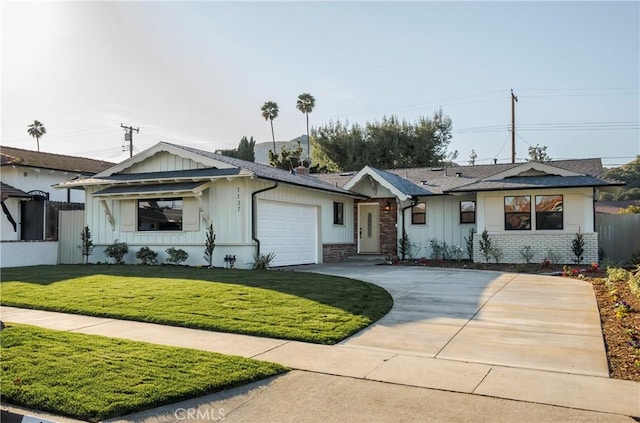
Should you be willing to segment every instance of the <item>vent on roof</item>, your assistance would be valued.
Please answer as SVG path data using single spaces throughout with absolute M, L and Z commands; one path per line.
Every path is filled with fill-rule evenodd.
M 348 172 L 340 173 L 339 176 L 353 176 L 355 172 L 351 171 L 353 172 Z
M 420 181 L 422 185 L 427 185 L 428 183 L 428 181 L 426 180 L 422 180 Z
M 431 171 L 442 171 L 446 169 L 443 168 L 431 168 Z
M 462 172 L 457 172 L 456 171 L 455 176 L 458 177 L 462 176 Z

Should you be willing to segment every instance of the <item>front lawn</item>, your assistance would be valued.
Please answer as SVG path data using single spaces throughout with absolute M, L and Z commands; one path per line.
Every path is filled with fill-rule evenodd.
M 90 421 L 96 421 L 119 416 L 210 393 L 282 373 L 287 370 L 280 365 L 238 357 L 181 348 L 170 347 L 82 334 L 63 332 L 10 323 L 0 333 L 2 359 L 0 386 L 4 402 Z
M 60 265 L 2 269 L 2 305 L 116 318 L 219 331 L 328 344 L 336 343 L 378 320 L 390 310 L 393 302 L 389 293 L 376 285 L 350 279 L 301 272 L 281 271 L 252 271 L 193 268 L 178 266 L 90 265 Z

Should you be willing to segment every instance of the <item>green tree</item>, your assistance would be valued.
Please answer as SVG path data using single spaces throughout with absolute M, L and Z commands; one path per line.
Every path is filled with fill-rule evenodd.
M 309 137 L 309 115 L 313 110 L 315 106 L 315 98 L 311 94 L 307 93 L 303 93 L 298 96 L 296 106 L 298 110 L 305 114 L 306 120 L 307 149 L 309 156 L 311 156 L 311 147 Z
M 469 165 L 470 165 L 474 166 L 478 156 L 476 152 L 472 148 L 469 158 Z
M 235 149 L 227 149 L 219 150 L 218 153 L 226 156 L 236 158 L 247 161 L 255 162 L 255 145 L 256 143 L 252 136 L 249 140 L 246 136 L 243 136 L 239 143 L 238 147 Z
M 263 119 L 270 121 L 272 136 L 273 144 L 273 152 L 275 153 L 276 151 L 275 138 L 273 126 L 273 121 L 278 115 L 279 109 L 277 103 L 272 101 L 268 101 L 264 103 L 261 109 Z
M 448 159 L 447 150 L 451 137 L 451 120 L 439 110 L 430 118 L 421 117 L 415 122 L 400 121 L 396 116 L 384 117 L 381 121 L 367 122 L 365 126 L 339 122 L 331 123 L 312 130 L 312 137 L 317 147 L 314 152 L 314 161 L 320 167 L 334 162 L 341 171 L 358 170 L 367 165 L 383 168 L 421 167 L 442 165 Z M 317 163 L 320 154 L 315 153 L 322 153 L 325 157 L 325 162 Z
M 541 163 L 551 161 L 551 159 L 547 153 L 547 146 L 539 146 L 538 144 L 535 147 L 531 145 L 528 149 L 529 158 L 526 160 L 532 162 L 539 162 Z
M 33 120 L 35 121 L 26 128 L 28 128 L 27 133 L 35 139 L 36 139 L 37 143 L 37 150 L 39 153 L 40 149 L 39 144 L 39 140 L 45 133 L 46 135 L 46 129 L 43 124 L 39 121 L 37 120 Z

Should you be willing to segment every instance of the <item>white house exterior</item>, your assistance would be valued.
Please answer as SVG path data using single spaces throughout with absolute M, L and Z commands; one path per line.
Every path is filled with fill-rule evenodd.
M 59 184 L 61 188 L 85 187 L 87 224 L 91 230 L 95 249 L 90 261 L 105 262 L 104 247 L 116 241 L 128 243 L 130 250 L 125 258 L 128 263 L 136 263 L 135 253 L 143 246 L 158 252 L 160 262 L 167 257 L 165 250 L 170 247 L 184 249 L 189 255 L 187 265 L 202 265 L 207 227 L 212 223 L 216 237 L 213 265 L 223 267 L 225 256 L 236 256 L 236 267 L 249 267 L 257 253 L 275 253 L 274 266 L 315 263 L 342 258 L 353 244 L 353 215 L 345 211 L 353 209 L 353 200 L 361 196 L 312 177 L 187 147 L 163 142 L 93 177 Z
M 356 173 L 313 175 L 297 174 L 192 148 L 161 142 L 155 146 L 90 178 L 79 179 L 59 184 L 61 188 L 84 187 L 86 194 L 87 224 L 91 230 L 96 248 L 91 261 L 107 261 L 103 248 L 117 241 L 126 242 L 130 249 L 125 261 L 135 263 L 135 253 L 144 246 L 158 252 L 161 262 L 167 257 L 165 250 L 171 246 L 189 252 L 188 265 L 204 265 L 203 253 L 207 227 L 212 224 L 217 237 L 213 265 L 223 267 L 225 256 L 235 256 L 237 267 L 247 267 L 258 253 L 276 253 L 273 265 L 281 266 L 335 261 L 357 254 L 397 256 L 399 240 L 406 234 L 417 258 L 432 255 L 432 242 L 465 248 L 465 239 L 474 231 L 474 261 L 483 260 L 478 247 L 479 233 L 486 229 L 494 245 L 502 251 L 501 262 L 523 262 L 522 250 L 528 246 L 534 253 L 534 261 L 549 258 L 566 263 L 572 262 L 571 242 L 579 231 L 585 239 L 584 261 L 598 260 L 598 244 L 594 221 L 595 191 L 617 189 L 623 182 L 604 179 L 600 159 L 569 160 L 552 162 L 383 170 L 367 167 Z
M 474 230 L 474 261 L 484 261 L 479 249 L 480 233 L 486 229 L 494 246 L 502 251 L 501 262 L 512 263 L 525 262 L 521 252 L 527 246 L 534 252 L 533 260 L 539 261 L 549 258 L 560 263 L 570 263 L 575 259 L 570 246 L 579 231 L 585 239 L 583 261 L 598 261 L 598 240 L 595 228 L 595 215 L 594 208 L 597 190 L 614 190 L 625 183 L 604 178 L 600 159 L 584 159 L 538 163 L 534 162 L 507 164 L 384 170 L 366 167 L 357 173 L 335 175 L 319 175 L 323 180 L 367 196 L 367 200 L 357 201 L 355 210 L 357 234 L 355 240 L 359 254 L 398 255 L 398 241 L 406 234 L 416 257 L 430 257 L 432 253 L 431 242 L 435 240 L 439 245 L 458 246 L 466 252 L 465 239 Z

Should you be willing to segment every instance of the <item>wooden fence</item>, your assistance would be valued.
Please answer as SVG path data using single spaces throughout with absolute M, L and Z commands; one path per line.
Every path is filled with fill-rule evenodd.
M 640 214 L 616 214 L 596 213 L 596 226 L 598 234 L 599 247 L 603 249 L 607 258 L 618 262 L 625 263 L 629 261 L 633 254 L 640 254 Z

